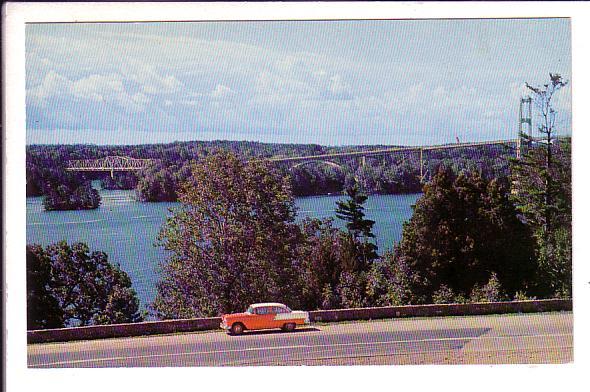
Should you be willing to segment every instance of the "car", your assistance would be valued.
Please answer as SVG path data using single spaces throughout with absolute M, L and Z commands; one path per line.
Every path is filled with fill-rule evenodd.
M 243 313 L 223 314 L 220 327 L 233 335 L 240 335 L 246 330 L 279 329 L 286 331 L 292 331 L 299 325 L 309 324 L 309 313 L 304 311 L 294 311 L 284 304 L 278 303 L 257 303 L 249 306 L 247 310 Z

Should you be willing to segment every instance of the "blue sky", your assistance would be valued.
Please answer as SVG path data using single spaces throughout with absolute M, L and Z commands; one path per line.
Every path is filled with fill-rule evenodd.
M 568 19 L 506 20 L 480 20 L 317 21 L 154 23 L 31 24 L 26 26 L 26 105 L 27 143 L 59 143 L 134 144 L 188 140 L 242 140 L 333 145 L 362 144 L 432 144 L 465 141 L 491 140 L 517 137 L 518 100 L 525 92 L 524 81 L 537 85 L 547 82 L 549 72 L 557 72 L 571 80 L 570 24 Z M 569 85 L 556 96 L 559 132 L 570 133 L 571 94 Z

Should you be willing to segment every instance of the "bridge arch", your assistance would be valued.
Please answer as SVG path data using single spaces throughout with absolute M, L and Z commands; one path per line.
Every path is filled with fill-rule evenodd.
M 308 160 L 301 162 L 298 163 L 292 166 L 291 166 L 290 170 L 291 170 L 310 164 L 315 163 L 319 163 L 336 168 L 342 171 L 343 171 L 344 167 L 344 166 L 331 161 L 325 160 L 315 159 L 311 159 L 313 160 Z

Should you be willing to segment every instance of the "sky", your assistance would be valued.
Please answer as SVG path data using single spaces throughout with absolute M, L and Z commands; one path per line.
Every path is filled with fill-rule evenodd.
M 242 140 L 285 143 L 315 143 L 325 145 L 424 145 L 456 142 L 507 139 L 517 137 L 519 99 L 526 94 L 525 82 L 539 86 L 549 81 L 549 72 L 562 74 L 570 83 L 555 97 L 558 133 L 571 134 L 571 43 L 569 19 L 477 19 L 469 20 L 276 21 L 272 22 L 200 22 L 33 24 L 26 25 L 26 120 L 28 144 L 137 144 L 197 140 Z

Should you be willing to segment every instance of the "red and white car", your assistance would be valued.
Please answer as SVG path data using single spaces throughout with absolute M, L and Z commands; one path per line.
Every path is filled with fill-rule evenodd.
M 273 329 L 280 328 L 286 331 L 292 331 L 299 325 L 309 324 L 309 313 L 304 311 L 293 311 L 286 305 L 279 303 L 258 303 L 250 305 L 246 311 L 242 313 L 228 314 L 223 315 L 220 327 L 226 330 L 232 334 L 240 334 L 247 330 Z

